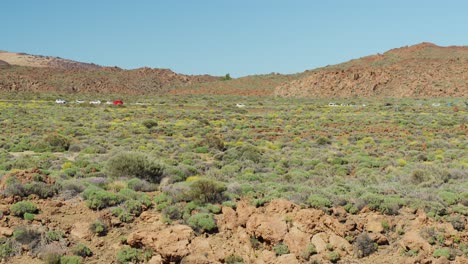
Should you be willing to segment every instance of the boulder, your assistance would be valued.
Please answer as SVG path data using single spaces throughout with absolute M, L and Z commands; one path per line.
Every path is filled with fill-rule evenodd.
M 273 200 L 269 203 L 268 204 L 265 209 L 265 212 L 271 214 L 284 214 L 292 212 L 298 209 L 300 207 L 299 206 L 287 200 L 283 199 L 277 199 Z
M 128 244 L 133 247 L 144 247 L 149 248 L 160 254 L 165 261 L 180 261 L 190 253 L 188 247 L 192 238 L 194 237 L 194 232 L 189 226 L 183 225 L 173 225 L 165 228 L 159 231 L 144 230 L 140 230 L 132 233 L 128 236 L 127 241 Z
M 245 227 L 247 222 L 252 214 L 256 211 L 256 208 L 248 203 L 247 201 L 240 201 L 237 205 L 236 209 L 238 220 L 238 224 Z
M 326 252 L 327 251 L 328 237 L 326 233 L 324 232 L 313 235 L 311 242 L 315 247 L 318 253 Z
M 280 218 L 276 216 L 270 216 L 262 214 L 256 214 L 251 216 L 247 222 L 246 228 L 248 233 L 257 237 L 260 237 L 271 244 L 276 244 L 282 241 L 288 230 L 286 222 Z
M 293 221 L 293 225 L 297 226 L 300 230 L 304 232 L 311 233 L 316 229 L 317 225 L 321 223 L 320 218 L 324 215 L 323 211 L 314 209 L 302 209 L 297 212 L 294 216 Z
M 284 242 L 288 247 L 291 253 L 293 253 L 297 255 L 299 255 L 306 251 L 308 246 L 310 245 L 311 235 L 300 230 L 296 227 L 292 227 L 289 231 L 284 237 Z
M 423 238 L 420 235 L 418 230 L 412 230 L 405 234 L 400 241 L 400 246 L 405 249 L 410 250 L 417 250 L 422 251 L 426 253 L 428 253 L 432 252 L 432 248 L 430 244 Z
M 285 263 L 290 264 L 299 264 L 299 262 L 294 254 L 284 254 L 286 255 L 282 255 L 277 258 L 276 263 L 281 264 Z
M 384 229 L 382 225 L 382 221 L 385 219 L 382 216 L 378 215 L 369 215 L 367 218 L 367 224 L 366 228 L 368 232 L 375 233 L 381 233 L 385 230 Z

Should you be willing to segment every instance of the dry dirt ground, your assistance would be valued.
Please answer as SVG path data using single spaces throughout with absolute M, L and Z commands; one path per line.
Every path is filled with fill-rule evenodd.
M 398 215 L 384 215 L 371 211 L 366 207 L 356 214 L 349 214 L 341 207 L 325 210 L 302 208 L 286 200 L 278 199 L 258 208 L 253 206 L 246 200 L 239 201 L 235 208 L 223 207 L 221 212 L 216 217 L 218 232 L 210 234 L 197 232 L 183 222 L 174 222 L 167 224 L 160 213 L 151 207 L 131 223 L 123 223 L 111 215 L 108 209 L 100 211 L 90 210 L 78 195 L 72 198 L 36 199 L 31 200 L 39 207 L 39 212 L 33 221 L 24 220 L 10 214 L 10 207 L 20 197 L 8 197 L 0 200 L 0 210 L 3 214 L 0 220 L 0 236 L 10 237 L 14 229 L 21 226 L 45 230 L 58 230 L 63 232 L 69 248 L 78 243 L 82 243 L 88 246 L 94 254 L 85 259 L 84 263 L 116 263 L 116 254 L 125 244 L 133 247 L 151 249 L 153 255 L 149 263 L 225 263 L 226 257 L 233 255 L 241 257 L 245 263 L 329 263 L 335 258 L 339 258 L 338 263 L 450 263 L 445 257 L 437 258 L 433 256 L 435 249 L 452 247 L 452 263 L 468 263 L 468 258 L 458 249 L 459 245 L 468 243 L 468 226 L 467 219 L 462 219 L 456 230 L 451 222 L 429 218 L 422 210 L 403 208 Z M 1 263 L 42 263 L 37 254 L 30 252 L 27 246 L 23 246 L 23 254 L 6 260 Z M 102 219 L 111 228 L 105 237 L 90 233 L 89 226 L 98 219 Z M 3 178 L 0 186 L 2 190 L 9 177 L 16 177 L 22 182 L 28 182 L 39 170 L 17 172 Z M 360 256 L 366 245 L 378 244 L 378 250 L 365 257 Z M 279 244 L 286 244 L 290 252 L 282 255 L 275 254 L 275 247 Z M 364 233 L 368 234 L 369 242 L 358 244 L 357 237 Z M 316 252 L 308 251 L 312 245 Z M 69 249 L 65 248 L 64 253 L 70 254 Z M 431 235 L 438 239 L 431 242 Z M 151 197 L 157 193 L 150 193 Z

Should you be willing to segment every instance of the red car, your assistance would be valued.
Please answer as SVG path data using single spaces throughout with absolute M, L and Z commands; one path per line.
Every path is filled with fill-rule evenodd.
M 112 104 L 117 105 L 123 105 L 123 101 L 121 100 L 116 100 L 112 102 L 114 103 Z

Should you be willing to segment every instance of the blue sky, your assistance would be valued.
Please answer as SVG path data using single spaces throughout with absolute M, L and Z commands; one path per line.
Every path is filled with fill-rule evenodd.
M 428 41 L 442 46 L 455 45 L 468 45 L 468 1 L 460 0 L 394 0 L 390 1 L 366 0 L 331 0 L 327 1 L 301 0 L 167 0 L 163 1 L 155 0 L 126 1 L 116 0 L 5 0 L 0 3 L 2 22 L 0 29 L 0 50 L 57 56 L 85 62 L 91 62 L 106 66 L 117 66 L 128 69 L 146 66 L 151 67 L 169 68 L 180 73 L 222 75 L 229 73 L 234 77 L 274 72 L 293 73 L 337 63 L 372 54 L 384 52 L 389 49 Z

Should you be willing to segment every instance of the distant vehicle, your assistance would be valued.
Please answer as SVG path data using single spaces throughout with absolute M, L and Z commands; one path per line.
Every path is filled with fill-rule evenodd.
M 95 100 L 97 101 L 90 101 L 90 104 L 97 104 L 95 105 L 100 104 L 101 104 L 101 101 L 99 100 Z
M 240 108 L 244 108 L 245 106 L 245 104 L 242 104 L 238 103 L 237 102 L 236 107 Z
M 58 104 L 66 104 L 67 103 L 66 100 L 61 99 L 57 99 L 54 101 Z
M 114 103 L 112 104 L 117 105 L 123 105 L 123 101 L 121 100 L 116 100 L 112 102 Z
M 85 102 L 84 100 L 76 100 L 75 102 L 79 104 L 81 104 Z
M 111 105 L 113 103 L 110 101 L 106 101 L 107 106 L 108 105 Z
M 339 106 L 335 103 L 329 103 L 328 106 L 334 107 Z
M 442 104 L 438 103 L 433 103 L 432 106 L 437 107 L 438 107 Z

